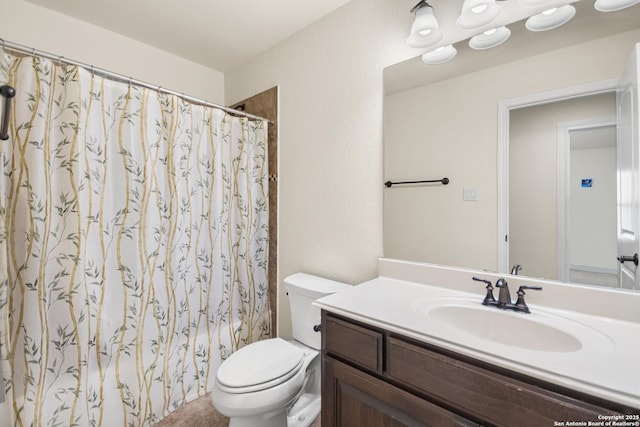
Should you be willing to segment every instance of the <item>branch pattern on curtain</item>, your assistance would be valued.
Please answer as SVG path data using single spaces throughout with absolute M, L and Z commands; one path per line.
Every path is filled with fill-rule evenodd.
M 0 80 L 16 88 L 9 141 L 2 143 L 1 233 L 0 270 L 0 338 L 5 390 L 14 426 L 149 426 L 175 408 L 209 391 L 220 362 L 242 345 L 269 336 L 267 280 L 268 217 L 266 123 L 232 117 L 221 110 L 190 104 L 176 97 L 98 77 L 86 70 L 35 57 L 3 53 L 0 58 Z

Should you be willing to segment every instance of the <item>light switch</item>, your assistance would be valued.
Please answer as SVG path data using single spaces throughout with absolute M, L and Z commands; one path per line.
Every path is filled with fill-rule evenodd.
M 478 201 L 479 199 L 479 193 L 477 188 L 472 186 L 464 186 L 463 189 L 463 200 L 466 201 Z

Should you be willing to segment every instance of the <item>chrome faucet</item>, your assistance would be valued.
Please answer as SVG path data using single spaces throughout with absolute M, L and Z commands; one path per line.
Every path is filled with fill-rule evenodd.
M 522 268 L 523 267 L 519 264 L 514 264 L 511 270 L 511 275 L 518 275 L 518 273 Z

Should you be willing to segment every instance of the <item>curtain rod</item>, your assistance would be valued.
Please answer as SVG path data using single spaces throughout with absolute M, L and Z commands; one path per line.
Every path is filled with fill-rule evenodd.
M 57 62 L 80 67 L 92 72 L 94 74 L 114 80 L 154 90 L 161 93 L 177 96 L 187 101 L 204 106 L 217 108 L 231 114 L 246 117 L 250 119 L 265 120 L 270 124 L 274 124 L 271 120 L 255 115 L 217 104 L 198 98 L 190 96 L 155 85 L 120 74 L 69 59 L 59 55 L 55 55 L 50 53 L 32 48 L 0 38 L 2 50 L 6 49 L 34 56 L 40 56 Z

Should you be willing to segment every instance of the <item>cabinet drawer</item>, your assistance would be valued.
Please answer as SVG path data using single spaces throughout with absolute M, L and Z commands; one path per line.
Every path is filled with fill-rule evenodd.
M 374 372 L 381 373 L 383 368 L 383 334 L 379 332 L 328 316 L 324 316 L 323 321 L 323 332 L 324 348 L 327 353 L 336 356 L 354 364 L 360 367 Z
M 599 416 L 604 413 L 602 408 L 532 385 L 521 382 L 505 376 L 389 336 L 387 348 L 387 372 L 390 379 L 404 384 L 436 401 L 470 417 L 482 419 L 499 426 L 531 426 L 554 425 L 554 421 L 597 421 Z

